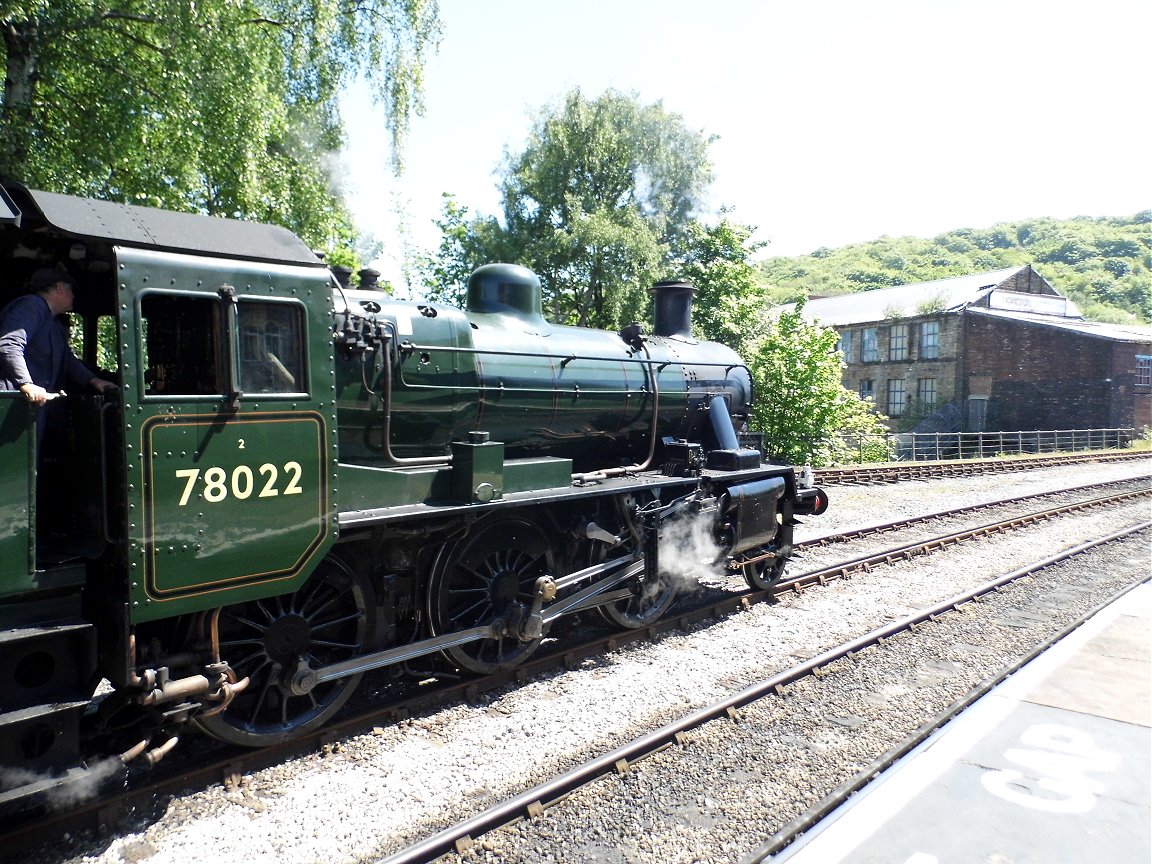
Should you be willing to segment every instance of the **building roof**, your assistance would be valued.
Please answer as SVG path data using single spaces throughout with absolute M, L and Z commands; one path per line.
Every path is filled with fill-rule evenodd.
M 956 311 L 984 299 L 997 287 L 1010 285 L 1031 265 L 1024 265 L 999 270 L 926 282 L 865 291 L 845 295 L 809 300 L 804 307 L 805 315 L 822 324 L 832 326 L 855 324 L 927 314 L 925 307 L 930 306 L 932 311 Z M 1053 289 L 1052 295 L 1059 296 Z
M 1152 342 L 1152 327 L 1147 326 L 1116 324 L 1086 321 L 1078 318 L 1066 318 L 1005 310 L 970 307 L 966 313 L 1019 322 L 1034 326 L 1051 327 L 1084 335 L 1108 340 L 1148 344 Z

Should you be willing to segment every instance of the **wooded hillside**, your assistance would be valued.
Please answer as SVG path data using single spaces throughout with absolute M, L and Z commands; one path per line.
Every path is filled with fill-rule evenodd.
M 759 265 L 774 299 L 784 303 L 813 295 L 826 296 L 934 280 L 1030 263 L 1058 291 L 1074 300 L 1088 319 L 1124 323 L 1152 323 L 1152 209 L 1128 218 L 1078 218 L 1063 220 L 1043 218 L 997 224 L 985 229 L 958 229 L 930 239 L 910 237 L 888 238 L 832 249 L 820 249 L 808 256 L 771 258 Z

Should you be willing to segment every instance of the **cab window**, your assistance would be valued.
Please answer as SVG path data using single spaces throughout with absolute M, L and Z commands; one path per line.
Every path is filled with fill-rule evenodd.
M 146 395 L 221 395 L 225 390 L 219 346 L 220 302 L 216 297 L 193 297 L 181 295 L 149 294 L 140 300 L 142 353 Z
M 240 387 L 243 393 L 297 393 L 305 391 L 301 309 L 295 304 L 242 301 L 238 305 L 237 318 L 239 333 Z

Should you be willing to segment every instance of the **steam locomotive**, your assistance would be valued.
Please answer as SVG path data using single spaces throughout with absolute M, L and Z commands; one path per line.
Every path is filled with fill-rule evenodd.
M 0 812 L 37 805 L 46 794 L 90 774 L 97 759 L 156 761 L 191 727 L 246 747 L 281 742 L 319 727 L 337 712 L 369 669 L 427 669 L 434 663 L 478 674 L 514 667 L 530 656 L 560 617 L 595 610 L 620 628 L 646 627 L 669 609 L 677 588 L 660 563 L 667 543 L 703 525 L 717 562 L 762 588 L 777 580 L 791 551 L 794 516 L 824 512 L 826 497 L 786 466 L 767 465 L 743 431 L 752 400 L 751 375 L 735 352 L 691 335 L 691 285 L 675 281 L 654 286 L 654 332 L 635 325 L 608 332 L 550 324 L 542 316 L 539 278 L 523 267 L 492 263 L 471 274 L 466 309 L 394 300 L 381 291 L 345 285 L 299 238 L 281 228 L 39 192 L 11 182 L 0 187 L 0 306 L 13 298 L 34 268 L 63 268 L 76 280 L 72 333 L 80 358 L 119 385 L 113 395 L 69 392 L 37 412 L 18 393 L 0 392 Z

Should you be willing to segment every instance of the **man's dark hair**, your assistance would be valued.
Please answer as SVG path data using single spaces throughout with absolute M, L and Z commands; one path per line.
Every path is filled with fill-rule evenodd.
M 61 282 L 66 283 L 75 288 L 75 280 L 67 273 L 61 270 L 53 268 L 41 268 L 34 272 L 28 281 L 27 285 L 29 293 L 38 293 L 49 289 Z

